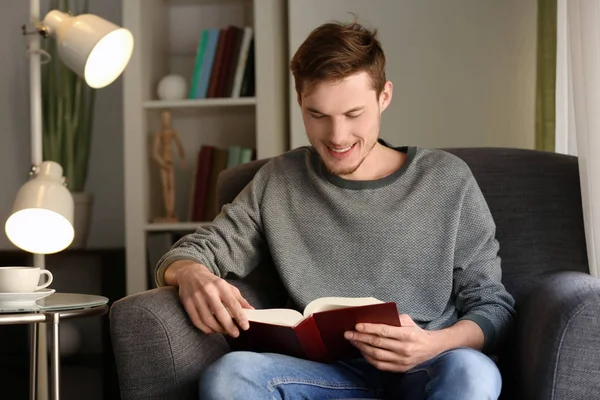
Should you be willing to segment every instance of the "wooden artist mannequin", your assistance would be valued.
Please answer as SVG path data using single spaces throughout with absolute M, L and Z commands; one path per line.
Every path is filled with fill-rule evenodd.
M 174 142 L 178 149 L 181 168 L 185 168 L 185 153 L 179 137 L 176 132 L 171 129 L 171 112 L 166 110 L 161 112 L 162 129 L 155 135 L 153 146 L 153 158 L 159 166 L 162 189 L 163 201 L 166 215 L 163 217 L 155 218 L 155 222 L 176 222 L 177 218 L 175 215 L 175 175 L 173 161 L 174 157 L 172 147 Z

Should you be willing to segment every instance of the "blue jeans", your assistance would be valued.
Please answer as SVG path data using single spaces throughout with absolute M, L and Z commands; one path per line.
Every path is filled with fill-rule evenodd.
M 501 389 L 501 376 L 494 362 L 482 353 L 468 348 L 459 348 L 444 352 L 404 373 L 396 373 L 379 371 L 362 358 L 330 364 L 318 363 L 278 354 L 245 352 L 231 352 L 222 357 L 205 370 L 200 379 L 200 400 L 221 399 L 235 400 L 274 399 L 382 399 L 479 400 L 498 399 Z

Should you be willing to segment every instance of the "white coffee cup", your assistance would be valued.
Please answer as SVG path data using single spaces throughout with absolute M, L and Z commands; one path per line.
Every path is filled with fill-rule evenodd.
M 53 276 L 50 271 L 36 267 L 29 267 L 10 266 L 6 267 L 0 267 L 0 293 L 30 293 L 49 286 L 53 280 Z M 47 275 L 47 280 L 43 285 L 38 285 L 41 275 Z

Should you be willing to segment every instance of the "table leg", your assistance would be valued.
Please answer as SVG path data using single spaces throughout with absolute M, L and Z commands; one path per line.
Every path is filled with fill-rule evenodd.
M 37 344 L 38 336 L 38 323 L 34 323 L 30 325 L 30 341 L 31 339 L 30 348 L 30 400 L 36 400 L 37 380 L 37 366 L 38 348 Z
M 59 400 L 60 394 L 60 386 L 59 382 L 60 374 L 60 359 L 59 336 L 59 313 L 52 313 L 51 315 L 52 334 L 51 357 L 51 377 L 52 385 L 51 400 Z
M 44 322 L 38 323 L 37 334 L 37 354 L 36 387 L 37 396 L 35 400 L 49 400 L 48 365 L 48 332 L 49 326 Z

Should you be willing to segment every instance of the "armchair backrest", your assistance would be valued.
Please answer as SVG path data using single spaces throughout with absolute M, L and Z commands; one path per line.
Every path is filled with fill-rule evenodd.
M 517 298 L 526 293 L 531 286 L 535 284 L 540 274 L 561 270 L 589 272 L 587 258 L 577 157 L 533 150 L 500 148 L 449 148 L 444 150 L 456 155 L 468 164 L 480 187 L 495 220 L 497 229 L 497 238 L 500 244 L 499 254 L 502 260 L 503 281 L 510 293 Z M 269 159 L 262 159 L 228 169 L 220 173 L 217 192 L 219 208 L 224 204 L 231 202 L 254 175 Z

